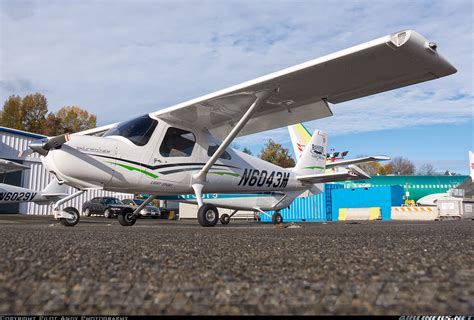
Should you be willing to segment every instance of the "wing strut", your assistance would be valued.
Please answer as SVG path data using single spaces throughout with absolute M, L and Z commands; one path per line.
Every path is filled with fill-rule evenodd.
M 269 90 L 258 92 L 255 95 L 255 99 L 251 106 L 249 107 L 242 117 L 233 128 L 216 151 L 200 171 L 193 175 L 192 180 L 192 186 L 195 192 L 199 208 L 203 205 L 201 192 L 203 187 L 203 183 L 207 180 L 206 179 L 207 174 L 210 169 L 224 152 L 225 150 L 231 143 L 250 119 L 261 103 L 265 101 L 273 92 Z M 278 89 L 277 88 L 275 91 L 276 93 Z

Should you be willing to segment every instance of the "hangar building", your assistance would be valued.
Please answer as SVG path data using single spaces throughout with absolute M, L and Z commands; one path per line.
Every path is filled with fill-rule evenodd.
M 20 152 L 26 150 L 32 141 L 44 138 L 45 136 L 0 126 L 0 158 L 20 163 L 29 166 L 29 170 L 20 171 L 8 173 L 0 173 L 0 182 L 35 190 L 40 190 L 44 189 L 53 177 L 43 166 L 38 154 L 35 153 L 22 160 L 19 156 Z M 0 204 L 0 213 L 12 213 L 29 214 L 48 215 L 52 214 L 52 209 L 50 205 L 40 205 L 30 202 L 21 202 L 23 203 L 5 204 Z M 67 202 L 65 206 L 73 206 L 82 212 L 82 204 L 87 201 L 95 197 L 104 196 L 110 196 L 120 198 L 118 199 L 132 198 L 134 194 L 128 194 L 97 190 L 91 190 Z M 69 187 L 68 193 L 74 193 L 76 189 Z

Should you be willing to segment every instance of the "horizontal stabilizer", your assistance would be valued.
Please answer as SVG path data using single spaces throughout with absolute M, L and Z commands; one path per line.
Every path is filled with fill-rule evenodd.
M 296 178 L 301 181 L 314 184 L 319 183 L 323 183 L 343 181 L 350 181 L 355 180 L 370 179 L 370 176 L 361 169 L 354 165 L 349 165 L 347 170 L 343 172 L 329 173 L 316 174 L 308 175 L 297 176 Z
M 0 159 L 0 173 L 4 173 L 11 172 L 19 171 L 27 169 L 30 169 L 30 167 L 25 165 L 19 164 L 19 163 L 3 159 Z
M 363 157 L 354 159 L 350 159 L 332 162 L 328 162 L 326 163 L 326 167 L 327 169 L 340 166 L 344 166 L 353 164 L 357 164 L 375 161 L 383 161 L 390 160 L 390 157 L 386 156 L 366 156 L 368 157 Z

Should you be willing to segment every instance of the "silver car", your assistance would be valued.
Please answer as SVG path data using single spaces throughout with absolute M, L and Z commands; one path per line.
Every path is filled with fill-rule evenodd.
M 161 212 L 159 208 L 155 206 L 152 205 L 148 205 L 140 211 L 140 215 L 143 217 L 149 217 L 158 218 L 161 216 Z M 131 208 L 136 208 L 142 204 L 145 200 L 141 199 L 124 199 L 126 200 L 122 200 L 122 203 L 126 205 L 133 207 Z

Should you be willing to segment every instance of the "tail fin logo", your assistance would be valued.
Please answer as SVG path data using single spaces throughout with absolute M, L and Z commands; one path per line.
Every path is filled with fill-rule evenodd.
M 302 144 L 301 144 L 297 142 L 296 144 L 299 151 L 302 152 L 303 152 L 304 149 L 306 145 Z
M 317 159 L 321 159 L 323 160 L 325 159 L 324 154 L 324 147 L 320 145 L 318 145 L 312 144 L 311 153 L 312 157 Z

